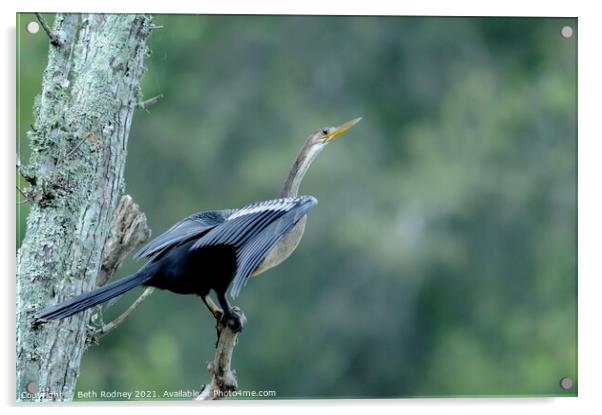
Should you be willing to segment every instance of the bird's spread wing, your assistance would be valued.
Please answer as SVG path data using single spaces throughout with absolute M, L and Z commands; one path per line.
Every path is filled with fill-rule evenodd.
M 168 230 L 151 241 L 139 250 L 134 256 L 134 258 L 149 257 L 154 257 L 180 244 L 193 238 L 198 238 L 208 231 L 221 224 L 232 214 L 233 210 L 220 210 L 216 211 L 209 211 L 196 213 L 178 222 Z
M 255 203 L 233 211 L 224 222 L 210 230 L 204 235 L 192 246 L 190 250 L 211 245 L 231 245 L 237 249 L 237 270 L 230 293 L 235 298 L 252 272 L 279 240 L 313 207 L 317 204 L 317 200 L 311 196 L 301 196 L 293 198 L 284 198 Z

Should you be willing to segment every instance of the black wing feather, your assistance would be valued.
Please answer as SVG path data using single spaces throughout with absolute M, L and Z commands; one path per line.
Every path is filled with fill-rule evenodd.
M 234 210 L 224 210 L 200 212 L 192 215 L 178 222 L 168 230 L 151 241 L 139 250 L 134 256 L 135 260 L 142 257 L 153 257 L 182 243 L 193 238 L 201 237 L 205 233 L 224 222 L 227 218 Z
M 251 273 L 273 247 L 311 208 L 317 204 L 317 200 L 309 195 L 295 198 L 277 199 L 250 205 L 233 212 L 232 217 L 204 234 L 191 248 L 191 250 L 210 245 L 230 245 L 237 248 L 237 270 L 230 293 L 235 298 Z
M 203 246 L 214 245 L 228 245 L 240 247 L 248 241 L 254 230 L 259 229 L 259 230 L 271 221 L 276 219 L 288 211 L 284 209 L 275 209 L 270 205 L 271 201 L 260 204 L 255 204 L 244 207 L 234 212 L 233 218 L 228 218 L 225 222 L 214 228 L 198 240 L 191 248 L 191 250 L 197 249 Z M 293 207 L 293 202 L 289 204 Z

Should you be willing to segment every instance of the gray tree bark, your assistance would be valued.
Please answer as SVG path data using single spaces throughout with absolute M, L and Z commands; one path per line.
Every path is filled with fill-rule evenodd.
M 21 174 L 31 185 L 23 192 L 32 205 L 27 221 L 26 235 L 17 255 L 17 401 L 69 400 L 73 398 L 83 352 L 90 340 L 89 326 L 92 310 L 64 320 L 33 327 L 30 322 L 33 314 L 47 306 L 92 289 L 99 283 L 104 283 L 128 252 L 150 236 L 143 216 L 129 197 L 123 197 L 126 151 L 132 116 L 141 99 L 139 81 L 144 71 L 144 59 L 148 52 L 146 41 L 152 27 L 150 17 L 145 15 L 58 14 L 52 28 L 44 26 L 50 38 L 48 64 L 43 76 L 42 91 L 34 106 L 35 122 L 29 135 L 32 152 L 28 166 L 19 166 Z

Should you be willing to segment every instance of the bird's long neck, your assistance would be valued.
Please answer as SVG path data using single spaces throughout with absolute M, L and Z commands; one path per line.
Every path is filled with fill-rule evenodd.
M 292 167 L 280 193 L 280 197 L 293 197 L 297 196 L 301 182 L 313 160 L 322 150 L 325 144 L 310 143 L 309 139 L 299 152 L 299 154 Z

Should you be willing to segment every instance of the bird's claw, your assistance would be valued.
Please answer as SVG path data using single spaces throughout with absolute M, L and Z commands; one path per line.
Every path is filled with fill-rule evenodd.
M 243 329 L 246 323 L 246 317 L 242 311 L 237 307 L 231 307 L 229 312 L 224 312 L 220 310 L 220 315 L 216 317 L 216 327 L 217 337 L 215 347 L 217 348 L 219 344 L 220 339 L 222 330 L 228 328 L 234 333 L 240 333 Z
M 235 333 L 240 333 L 243 329 L 246 323 L 246 318 L 243 312 L 237 307 L 232 307 L 229 313 L 224 313 L 218 321 L 218 327 L 223 326 L 228 327 Z

